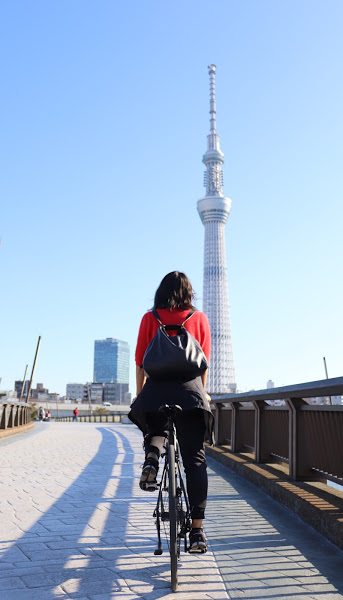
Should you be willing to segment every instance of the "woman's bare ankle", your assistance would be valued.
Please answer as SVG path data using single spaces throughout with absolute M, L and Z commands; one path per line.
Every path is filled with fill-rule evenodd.
M 191 525 L 192 529 L 202 529 L 202 527 L 203 519 L 192 519 L 192 523 Z

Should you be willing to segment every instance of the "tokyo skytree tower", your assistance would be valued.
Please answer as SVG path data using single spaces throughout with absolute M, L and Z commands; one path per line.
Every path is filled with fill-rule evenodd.
M 203 157 L 203 162 L 206 166 L 204 181 L 206 188 L 206 196 L 197 202 L 197 206 L 200 217 L 205 228 L 204 262 L 203 299 L 203 310 L 207 315 L 210 323 L 212 340 L 211 357 L 207 387 L 209 393 L 225 393 L 237 390 L 236 389 L 231 337 L 225 242 L 225 226 L 231 207 L 231 200 L 224 197 L 222 190 L 223 180 L 222 166 L 224 162 L 224 156 L 219 147 L 219 137 L 216 133 L 215 65 L 209 65 L 210 87 L 210 133 L 207 137 L 207 150 Z

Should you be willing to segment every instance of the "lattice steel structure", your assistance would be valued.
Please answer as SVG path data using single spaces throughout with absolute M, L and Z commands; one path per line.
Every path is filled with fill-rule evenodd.
M 211 328 L 212 342 L 211 359 L 209 371 L 207 388 L 210 393 L 224 393 L 236 390 L 230 324 L 230 318 L 225 247 L 225 227 L 231 206 L 231 200 L 224 197 L 222 190 L 223 180 L 222 166 L 224 162 L 224 156 L 219 147 L 219 137 L 216 133 L 215 70 L 215 65 L 209 65 L 210 87 L 210 133 L 207 137 L 207 150 L 203 157 L 203 162 L 206 166 L 204 185 L 206 189 L 206 196 L 197 202 L 197 208 L 205 228 L 204 262 L 203 299 L 203 310 L 208 316 Z

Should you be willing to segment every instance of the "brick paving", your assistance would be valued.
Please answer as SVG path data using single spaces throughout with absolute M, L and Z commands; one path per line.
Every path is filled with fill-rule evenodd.
M 116 598 L 126 600 L 168 600 L 175 597 L 170 588 L 169 559 L 167 552 L 155 557 L 156 537 L 152 513 L 156 495 L 144 493 L 139 489 L 138 482 L 143 454 L 140 434 L 133 425 L 97 423 L 37 423 L 34 431 L 0 441 L 0 600 L 52 600 L 56 599 L 109 600 Z M 230 598 L 277 600 L 343 600 L 343 553 L 310 528 L 251 485 L 213 460 L 209 460 L 209 502 L 206 521 L 206 531 L 211 550 L 205 555 L 198 556 L 182 554 L 179 571 L 179 591 L 176 596 L 181 600 L 222 600 Z

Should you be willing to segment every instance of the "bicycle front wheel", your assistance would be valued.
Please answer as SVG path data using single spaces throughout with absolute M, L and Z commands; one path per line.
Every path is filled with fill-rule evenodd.
M 177 526 L 177 503 L 176 482 L 175 459 L 175 446 L 172 444 L 168 444 L 168 462 L 169 470 L 168 468 L 169 482 L 169 513 L 170 535 L 170 546 L 171 572 L 171 583 L 172 591 L 177 591 L 178 580 L 177 577 L 178 549 Z

